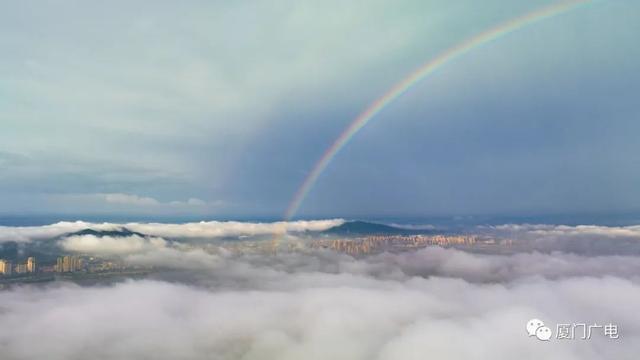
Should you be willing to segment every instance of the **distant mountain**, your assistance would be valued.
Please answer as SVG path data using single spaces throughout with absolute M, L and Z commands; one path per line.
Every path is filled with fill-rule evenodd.
M 363 221 L 349 221 L 337 226 L 321 232 L 324 234 L 333 235 L 382 235 L 421 234 L 434 232 L 431 230 L 419 230 L 405 229 L 388 225 Z
M 117 230 L 102 230 L 86 229 L 72 233 L 65 234 L 64 237 L 75 236 L 83 236 L 90 235 L 98 237 L 102 237 L 106 236 L 113 237 L 124 237 L 135 236 L 146 237 L 147 235 L 137 232 L 132 231 L 123 227 Z

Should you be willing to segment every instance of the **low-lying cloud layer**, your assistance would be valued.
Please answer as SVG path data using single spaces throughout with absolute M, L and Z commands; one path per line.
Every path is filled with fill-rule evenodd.
M 126 264 L 156 268 L 145 280 L 131 280 L 113 285 L 82 287 L 61 281 L 44 286 L 16 286 L 0 293 L 0 353 L 3 360 L 44 358 L 53 360 L 98 359 L 245 359 L 342 359 L 346 360 L 447 359 L 635 359 L 640 350 L 640 315 L 636 310 L 640 300 L 640 257 L 633 253 L 622 255 L 598 255 L 552 251 L 523 251 L 501 254 L 479 254 L 451 248 L 431 247 L 407 252 L 378 254 L 358 258 L 326 250 L 301 249 L 267 254 L 259 252 L 233 252 L 215 242 L 179 242 L 177 238 L 212 238 L 260 234 L 284 226 L 291 233 L 341 224 L 341 219 L 328 221 L 269 224 L 226 223 L 158 224 L 126 224 L 127 229 L 142 233 L 123 236 L 81 234 L 59 238 L 57 242 L 65 251 L 118 257 Z M 556 247 L 570 241 L 610 241 L 613 247 L 623 241 L 637 241 L 638 228 L 572 227 L 537 225 L 511 225 L 483 230 L 537 244 L 544 238 Z M 620 338 L 612 340 L 596 327 L 590 340 L 561 340 L 554 337 L 547 343 L 526 335 L 525 324 L 531 318 L 540 318 L 556 334 L 558 323 L 617 324 Z M 37 240 L 63 230 L 86 228 L 87 223 L 61 223 L 43 227 L 21 229 L 26 241 Z M 117 224 L 89 224 L 88 228 L 105 230 L 122 228 Z
M 323 252 L 281 254 L 265 257 L 261 255 L 214 255 L 198 250 L 181 251 L 165 248 L 129 256 L 125 260 L 134 265 L 158 266 L 173 269 L 196 269 L 202 271 L 193 277 L 184 273 L 185 280 L 205 286 L 224 284 L 232 287 L 251 288 L 262 288 L 266 283 L 281 288 L 296 287 L 279 278 L 282 273 L 295 274 L 285 280 L 305 282 L 307 278 L 313 283 L 318 274 L 337 274 L 351 276 L 362 276 L 379 280 L 398 281 L 407 281 L 413 278 L 443 277 L 460 279 L 473 283 L 504 283 L 544 278 L 551 280 L 575 277 L 601 277 L 613 276 L 640 281 L 640 262 L 637 256 L 607 256 L 589 257 L 559 253 L 550 254 L 526 253 L 511 255 L 487 255 L 473 254 L 458 250 L 430 247 L 414 252 L 399 254 L 383 254 L 357 260 L 347 255 Z
M 82 235 L 80 236 L 71 236 L 65 238 L 58 243 L 63 250 L 80 253 L 100 255 L 124 255 L 150 251 L 154 249 L 165 247 L 167 243 L 163 238 L 148 238 L 137 235 L 125 237 L 118 237 L 106 236 L 98 237 L 94 235 Z
M 490 275 L 493 270 L 477 263 L 521 264 L 524 268 L 531 259 L 551 273 L 558 258 L 536 253 L 529 259 L 510 257 L 489 260 L 478 255 L 431 249 L 413 255 L 360 260 L 341 255 L 320 253 L 314 255 L 284 254 L 274 257 L 224 259 L 218 256 L 202 261 L 211 268 L 181 274 L 206 279 L 189 286 L 175 278 L 169 282 L 156 280 L 129 281 L 112 286 L 84 288 L 64 283 L 44 288 L 22 287 L 0 293 L 1 312 L 0 345 L 4 360 L 41 358 L 72 360 L 90 357 L 96 359 L 377 359 L 381 360 L 442 358 L 451 359 L 633 359 L 640 350 L 640 316 L 636 310 L 640 299 L 640 284 L 632 273 L 636 268 L 610 276 L 599 276 L 597 267 L 586 265 L 595 276 L 574 276 L 561 267 L 550 278 L 536 277 L 534 268 L 526 277 L 504 275 L 498 283 L 476 283 L 454 278 L 415 276 L 403 272 L 435 257 L 466 257 L 448 275 L 481 272 Z M 621 337 L 616 340 L 607 338 L 601 332 L 594 332 L 591 340 L 556 340 L 541 342 L 526 335 L 525 322 L 534 317 L 542 319 L 555 331 L 555 323 L 618 324 Z M 600 258 L 604 270 L 619 259 Z M 186 253 L 185 261 L 195 253 Z
M 212 238 L 269 235 L 290 232 L 321 231 L 344 223 L 343 219 L 332 219 L 328 220 L 320 220 L 264 223 L 229 221 L 206 221 L 190 223 L 173 224 L 167 223 L 127 223 L 123 224 L 109 223 L 92 223 L 80 221 L 72 222 L 60 222 L 50 225 L 22 227 L 0 226 L 0 242 L 12 241 L 25 242 L 52 238 L 86 229 L 91 229 L 101 231 L 111 231 L 126 228 L 133 231 L 153 236 L 172 238 Z
M 530 224 L 506 224 L 492 227 L 481 227 L 479 231 L 486 231 L 490 234 L 515 240 L 525 244 L 530 249 L 544 251 L 560 250 L 561 251 L 588 254 L 632 254 L 640 255 L 640 225 L 626 226 L 606 226 L 588 225 L 568 226 L 564 225 Z

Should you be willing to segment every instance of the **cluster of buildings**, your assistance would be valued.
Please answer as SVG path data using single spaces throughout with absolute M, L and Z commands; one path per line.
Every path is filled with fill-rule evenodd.
M 66 273 L 79 271 L 83 269 L 81 257 L 73 256 L 58 257 L 56 264 L 53 267 L 49 266 L 45 266 L 41 268 L 38 267 L 35 257 L 28 257 L 25 262 L 14 264 L 9 260 L 4 259 L 0 259 L 0 275 L 9 276 L 15 275 L 32 274 L 40 272 L 53 272 Z
M 62 257 L 58 257 L 54 269 L 55 272 L 64 273 L 74 272 L 79 271 L 83 269 L 83 263 L 81 258 L 77 256 L 64 256 Z
M 57 257 L 56 264 L 47 270 L 59 273 L 66 273 L 87 272 L 92 273 L 118 271 L 126 270 L 129 268 L 115 261 L 91 257 L 85 257 L 69 255 Z
M 37 273 L 37 266 L 35 257 L 28 257 L 24 263 L 18 263 L 14 265 L 11 261 L 4 259 L 0 259 L 0 274 L 6 276 L 22 274 Z
M 422 248 L 429 246 L 452 247 L 473 247 L 479 250 L 498 247 L 509 248 L 513 245 L 511 240 L 498 240 L 480 235 L 470 234 L 440 234 L 428 235 L 424 234 L 408 235 L 374 235 L 357 237 L 312 239 L 311 241 L 289 241 L 277 239 L 270 241 L 244 241 L 219 244 L 208 250 L 215 253 L 222 248 L 226 251 L 238 254 L 254 253 L 261 254 L 271 254 L 279 252 L 290 252 L 305 251 L 305 249 L 329 249 L 333 251 L 345 253 L 356 256 L 379 253 L 385 251 L 405 251 Z
M 0 276 L 8 277 L 33 274 L 62 273 L 91 272 L 99 272 L 120 271 L 128 269 L 123 265 L 113 261 L 100 259 L 91 257 L 84 257 L 69 255 L 58 257 L 54 265 L 46 264 L 43 266 L 37 265 L 35 257 L 28 257 L 25 262 L 21 262 L 15 264 L 11 261 L 6 259 L 0 259 Z
M 444 247 L 455 246 L 472 246 L 481 241 L 476 235 L 412 235 L 408 236 L 404 235 L 376 235 L 359 238 L 349 239 L 330 239 L 315 241 L 310 244 L 311 248 L 325 248 L 353 255 L 362 255 L 391 249 L 404 250 L 436 245 Z
M 234 253 L 259 253 L 266 254 L 281 251 L 295 252 L 307 249 L 327 249 L 356 256 L 378 253 L 385 251 L 399 251 L 415 249 L 430 246 L 453 247 L 473 247 L 482 248 L 501 246 L 509 249 L 513 244 L 512 240 L 499 240 L 473 235 L 420 235 L 375 235 L 352 238 L 333 238 L 315 239 L 311 241 L 280 242 L 276 240 L 270 241 L 244 241 L 225 244 L 224 250 Z M 102 273 L 128 271 L 138 269 L 114 260 L 109 260 L 85 256 L 66 255 L 57 257 L 55 264 L 48 264 L 44 266 L 38 266 L 35 257 L 28 257 L 24 262 L 13 264 L 10 260 L 0 259 L 0 276 L 16 276 L 40 273 L 74 273 L 78 272 L 95 273 Z M 221 246 L 212 244 L 210 249 L 205 249 L 213 252 L 220 251 Z

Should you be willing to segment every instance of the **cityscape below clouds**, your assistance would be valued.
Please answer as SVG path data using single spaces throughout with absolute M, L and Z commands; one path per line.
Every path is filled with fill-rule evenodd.
M 633 358 L 639 349 L 635 338 L 640 335 L 640 320 L 633 311 L 640 298 L 640 226 L 623 226 L 518 224 L 486 225 L 446 230 L 423 226 L 411 227 L 359 221 L 336 219 L 269 223 L 215 221 L 191 223 L 114 223 L 62 222 L 40 226 L 0 226 L 0 276 L 3 329 L 0 333 L 3 353 L 10 359 L 76 359 L 89 353 L 97 358 L 218 359 L 277 359 L 312 358 L 371 359 L 422 358 L 425 353 L 454 359 L 485 358 L 509 359 L 523 352 L 555 359 Z M 573 327 L 573 339 L 555 337 L 550 345 L 527 337 L 524 324 L 532 317 L 545 319 L 547 324 L 588 323 L 600 331 L 589 331 L 589 339 Z M 445 339 L 465 338 L 465 348 L 451 348 Z M 59 328 L 52 337 L 49 330 L 61 322 L 74 325 Z M 34 337 L 44 339 L 36 346 L 26 346 Z M 609 334 L 599 330 L 606 324 Z
M 566 360 L 637 359 L 640 352 L 640 133 L 638 98 L 640 91 L 640 2 L 595 0 L 402 0 L 166 1 L 26 0 L 0 3 L 0 257 L 0 360 L 324 360 L 525 359 Z

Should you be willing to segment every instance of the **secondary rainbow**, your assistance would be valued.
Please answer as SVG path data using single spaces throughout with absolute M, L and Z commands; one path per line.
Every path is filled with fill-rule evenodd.
M 316 181 L 339 151 L 346 145 L 351 138 L 382 110 L 418 82 L 453 60 L 479 47 L 517 30 L 548 18 L 562 14 L 578 7 L 594 1 L 595 0 L 574 0 L 572 1 L 565 1 L 542 8 L 510 20 L 470 38 L 446 50 L 418 68 L 408 76 L 393 86 L 390 90 L 370 104 L 366 109 L 355 118 L 324 153 L 317 162 L 295 194 L 285 213 L 285 220 L 292 219 Z

